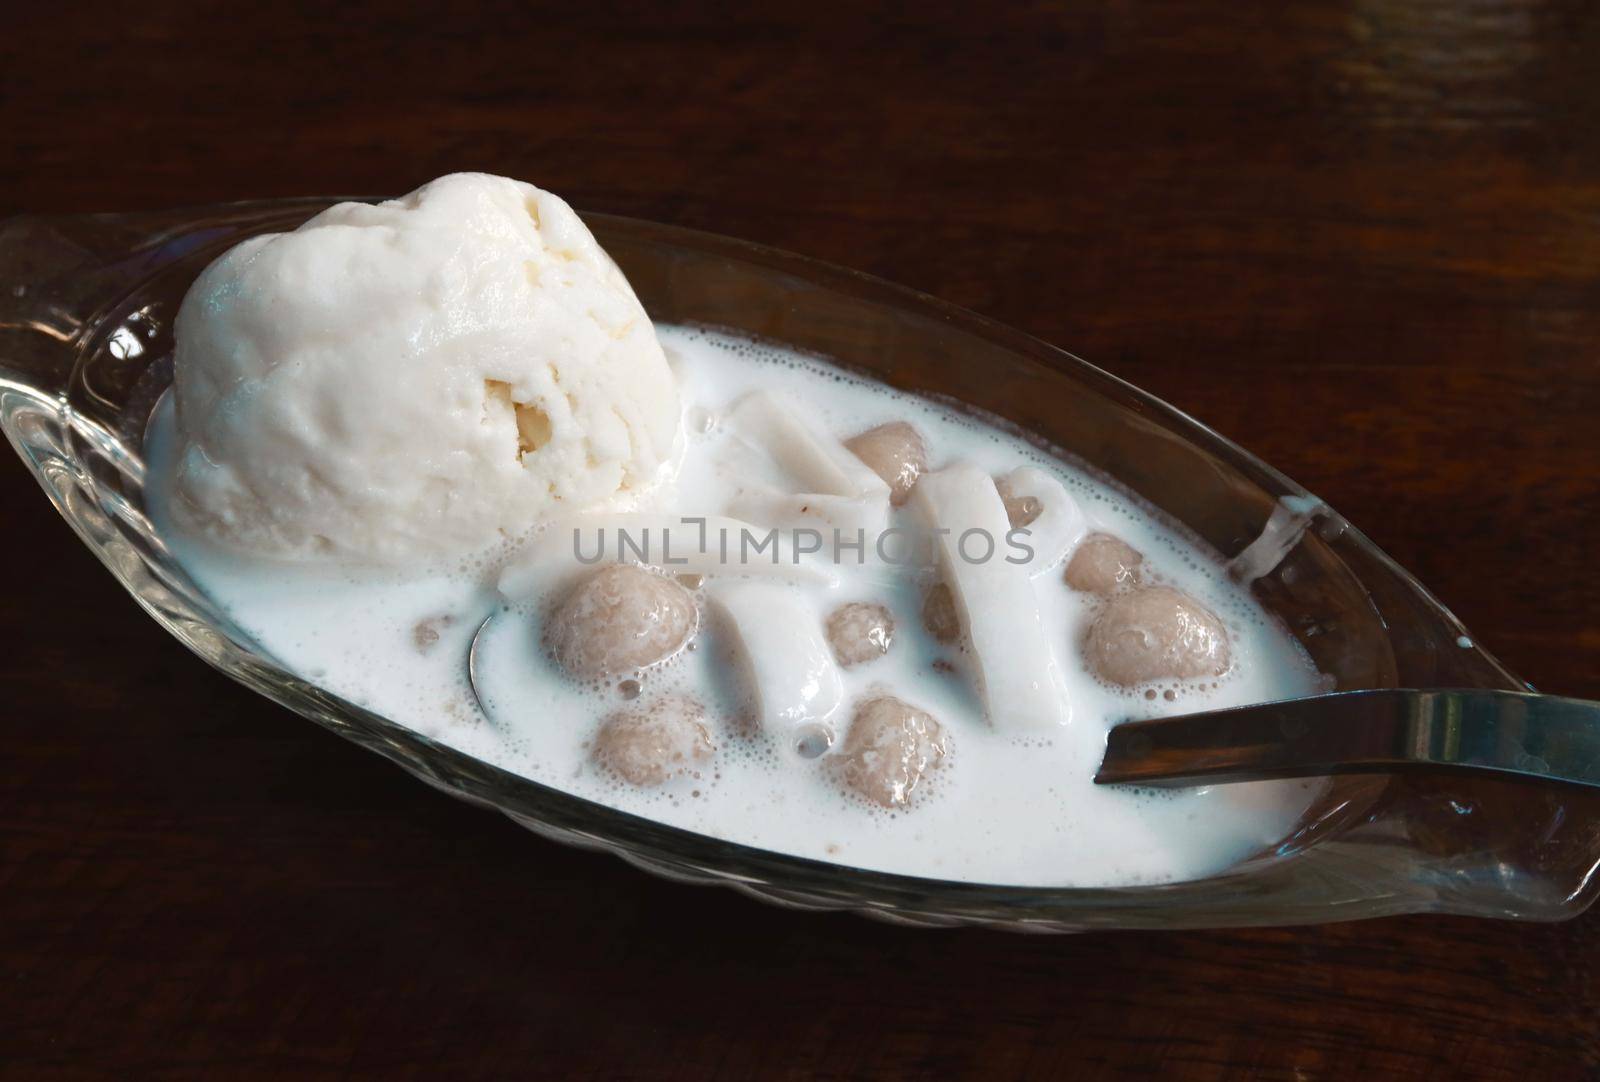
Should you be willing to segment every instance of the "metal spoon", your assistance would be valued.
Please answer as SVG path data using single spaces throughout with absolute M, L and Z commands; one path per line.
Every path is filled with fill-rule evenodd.
M 1351 773 L 1449 771 L 1600 787 L 1600 703 L 1554 696 L 1478 689 L 1398 690 L 1346 692 L 1251 706 L 1124 723 L 1111 730 L 1096 783 L 1178 786 Z
M 489 625 L 502 610 L 497 608 L 484 617 L 475 630 L 469 643 L 466 655 L 467 682 L 471 694 L 483 716 L 493 722 L 492 718 L 479 689 L 478 682 L 479 648 L 481 639 Z

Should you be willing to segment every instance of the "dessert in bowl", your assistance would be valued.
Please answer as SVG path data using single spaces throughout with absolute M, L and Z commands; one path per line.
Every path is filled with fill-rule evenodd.
M 6 428 L 76 525 L 153 612 L 213 663 L 455 792 L 495 805 L 548 834 L 613 850 L 669 875 L 723 882 L 794 904 L 852 907 L 905 920 L 1061 928 L 1289 922 L 1428 908 L 1552 918 L 1581 909 L 1586 825 L 1562 812 L 1583 799 L 1480 786 L 1470 814 L 1444 820 L 1429 782 L 1372 779 L 1213 788 L 1172 798 L 1091 788 L 1096 749 L 1113 718 L 1337 688 L 1407 685 L 1518 686 L 1436 603 L 1344 523 L 1284 479 L 1169 408 L 1042 344 L 882 283 L 752 246 L 636 223 L 594 219 L 599 245 L 625 272 L 620 290 L 553 203 L 531 217 L 520 197 L 502 213 L 557 232 L 545 264 L 533 237 L 505 235 L 505 294 L 570 274 L 608 310 L 578 313 L 627 375 L 609 383 L 574 355 L 554 367 L 581 386 L 576 410 L 516 352 L 546 330 L 570 345 L 588 331 L 512 299 L 452 340 L 421 320 L 395 338 L 456 352 L 458 384 L 430 384 L 415 398 L 473 419 L 455 444 L 377 484 L 371 477 L 429 438 L 398 404 L 378 417 L 319 415 L 310 366 L 340 350 L 280 341 L 287 325 L 329 327 L 329 313 L 263 327 L 234 374 L 279 348 L 287 380 L 272 409 L 218 436 L 209 418 L 245 410 L 208 386 L 184 418 L 187 314 L 178 318 L 178 403 L 161 438 L 171 319 L 225 276 L 198 273 L 241 238 L 300 228 L 325 203 L 244 207 L 165 222 L 121 219 L 86 252 L 72 233 L 110 224 L 17 222 L 5 239 L 38 262 L 30 303 L 71 333 L 8 338 Z M 779 530 L 786 560 L 727 566 L 698 544 L 677 551 L 691 569 L 631 550 L 590 566 L 573 517 L 642 528 L 693 520 Z M 994 560 L 971 561 L 935 536 L 920 562 L 813 553 L 798 524 L 867 533 L 920 524 L 999 540 Z M 304 282 L 333 265 L 371 295 L 382 285 L 358 256 L 286 252 L 272 282 Z M 430 198 L 335 211 L 332 229 L 376 231 L 425 262 L 424 239 L 361 217 L 416 213 Z M 541 478 L 530 509 L 499 519 L 517 487 L 457 483 L 509 461 Z M 608 651 L 590 617 L 649 613 L 644 652 Z M 296 483 L 233 436 L 253 423 L 271 444 L 311 447 Z M 378 507 L 408 507 L 405 527 L 375 528 L 347 496 L 376 493 Z M 392 296 L 454 295 L 448 274 L 395 285 Z M 1019 563 L 1003 562 L 1012 529 L 1050 538 Z M 577 423 L 595 400 L 619 420 L 616 440 Z M 1263 562 L 1250 544 L 1275 522 L 1282 559 Z M 651 417 L 668 386 L 679 393 L 674 427 Z M 351 641 L 304 647 L 308 622 Z M 536 461 L 547 447 L 590 472 L 581 475 Z M 655 320 L 658 361 L 628 300 Z M 383 652 L 417 680 L 381 679 Z M 479 680 L 466 680 L 467 646 L 478 646 Z M 346 441 L 328 466 L 328 432 Z M 157 415 L 145 470 L 145 420 Z

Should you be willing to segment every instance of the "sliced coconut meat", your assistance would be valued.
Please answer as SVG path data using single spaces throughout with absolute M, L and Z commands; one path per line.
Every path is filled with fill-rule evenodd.
M 1088 531 L 1087 519 L 1079 504 L 1054 477 L 1036 467 L 1024 466 L 1013 470 L 997 481 L 997 489 L 1014 501 L 1027 502 L 1036 513 L 1020 528 L 1027 532 L 1017 534 L 1016 540 L 1033 552 L 1026 564 L 1029 574 L 1036 576 L 1055 566 L 1081 541 Z
M 732 580 L 711 584 L 708 598 L 726 619 L 738 655 L 758 698 L 758 717 L 761 728 L 798 758 L 813 758 L 833 744 L 836 733 L 833 717 L 844 699 L 843 681 L 815 609 L 799 591 L 783 583 L 759 580 Z
M 731 514 L 766 525 L 794 528 L 836 528 L 847 531 L 863 530 L 870 543 L 887 527 L 890 503 L 890 486 L 869 466 L 847 448 L 806 405 L 788 396 L 760 390 L 742 397 L 727 414 L 726 425 L 748 445 L 765 453 L 788 481 L 787 489 L 751 481 L 727 508 Z
M 959 465 L 923 475 L 907 502 L 929 528 L 938 531 L 939 563 L 970 651 L 974 678 L 992 725 L 1004 729 L 1044 728 L 1069 722 L 1070 709 L 1044 627 L 1028 566 L 1006 562 L 1005 536 L 1010 528 L 1007 511 L 992 477 L 972 465 Z

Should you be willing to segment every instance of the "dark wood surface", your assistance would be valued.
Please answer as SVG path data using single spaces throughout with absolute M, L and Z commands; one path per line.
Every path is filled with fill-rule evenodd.
M 0 213 L 132 208 L 283 194 L 398 192 L 441 172 L 474 167 L 532 179 L 576 204 L 730 233 L 864 269 L 971 307 L 1080 353 L 1207 420 L 1324 496 L 1426 582 L 1513 668 L 1546 690 L 1600 697 L 1600 579 L 1593 564 L 1600 483 L 1600 19 L 1593 4 L 1498 0 L 1352 0 L 1290 4 L 1098 2 L 943 18 L 797 5 L 794 14 L 653 13 L 654 5 L 486 8 L 307 4 L 33 4 L 9 10 L 0 39 Z M 1288 930 L 1047 938 L 896 930 L 847 916 L 799 915 L 649 878 L 609 858 L 561 849 L 450 799 L 219 677 L 157 631 L 59 522 L 15 461 L 0 463 L 4 555 L 11 569 L 0 626 L 0 1073 L 14 1078 L 475 1077 L 658 1078 L 1057 1077 L 1562 1079 L 1600 1076 L 1600 919 L 1544 927 L 1424 917 Z

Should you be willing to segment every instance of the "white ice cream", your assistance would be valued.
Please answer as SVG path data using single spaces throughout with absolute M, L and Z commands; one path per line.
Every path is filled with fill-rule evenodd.
M 554 513 L 632 504 L 669 475 L 681 448 L 679 394 L 653 327 L 624 277 L 564 201 L 528 184 L 486 175 L 460 174 L 440 178 L 397 201 L 332 206 L 291 233 L 255 237 L 207 267 L 183 301 L 176 323 L 177 462 L 173 488 L 176 512 L 185 524 L 232 548 L 279 558 L 389 563 L 466 556 L 518 535 Z

